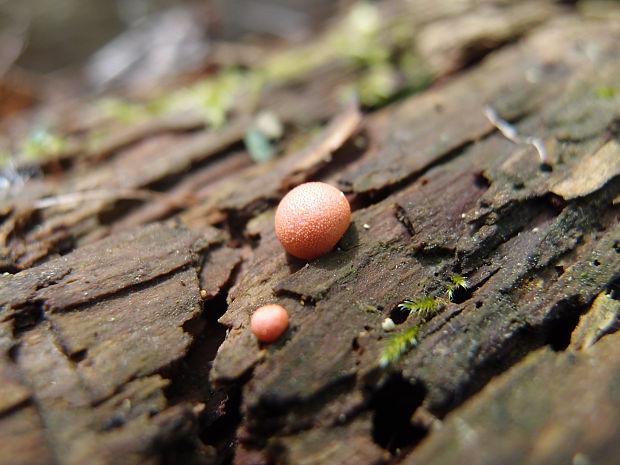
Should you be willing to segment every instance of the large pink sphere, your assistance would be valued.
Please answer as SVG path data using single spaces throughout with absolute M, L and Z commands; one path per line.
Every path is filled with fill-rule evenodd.
M 253 333 L 259 341 L 268 343 L 273 342 L 279 338 L 288 326 L 288 313 L 282 306 L 275 304 L 270 304 L 258 308 L 252 315 L 250 321 L 250 326 Z
M 350 224 L 351 214 L 349 203 L 342 192 L 329 184 L 318 182 L 309 182 L 298 186 L 285 195 L 278 206 L 275 217 L 275 230 L 277 236 L 287 252 L 296 257 L 308 260 L 314 259 L 330 251 L 344 234 Z

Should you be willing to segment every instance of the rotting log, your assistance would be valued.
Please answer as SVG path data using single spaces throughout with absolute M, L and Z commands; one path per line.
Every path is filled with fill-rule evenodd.
M 618 302 L 620 279 L 620 25 L 611 18 L 586 18 L 574 7 L 552 2 L 386 2 L 382 8 L 387 18 L 404 18 L 417 28 L 416 43 L 437 78 L 430 88 L 363 114 L 353 102 L 336 111 L 331 88 L 316 84 L 317 69 L 289 84 L 303 90 L 296 94 L 285 85 L 269 87 L 262 98 L 290 127 L 312 120 L 323 127 L 314 140 L 262 165 L 253 164 L 240 145 L 250 118 L 240 110 L 222 129 L 212 130 L 194 116 L 160 117 L 120 131 L 98 148 L 79 140 L 63 162 L 70 167 L 60 180 L 50 175 L 32 179 L 0 204 L 0 267 L 0 460 L 0 464 L 220 464 L 508 464 L 617 463 L 620 432 Z M 274 206 L 290 187 L 308 180 L 324 180 L 342 188 L 354 208 L 352 224 L 334 251 L 308 264 L 285 254 L 273 231 Z M 265 303 L 278 303 L 289 309 L 290 325 L 282 340 L 270 345 L 259 345 L 248 329 L 250 312 Z M 403 300 L 440 294 L 455 273 L 469 283 L 427 321 L 397 309 Z M 378 363 L 390 334 L 381 323 L 390 316 L 398 329 L 420 324 L 416 344 L 387 367 Z M 484 112 L 489 105 L 526 140 L 540 143 L 513 143 Z M 332 82 L 346 82 L 350 77 L 339 63 L 322 68 Z M 458 29 L 457 40 L 439 32 Z M 308 108 L 301 116 L 290 110 Z

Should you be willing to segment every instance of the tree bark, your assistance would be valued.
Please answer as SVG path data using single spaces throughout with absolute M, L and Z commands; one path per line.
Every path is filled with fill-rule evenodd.
M 355 79 L 341 62 L 325 65 L 262 91 L 258 105 L 276 114 L 288 129 L 313 123 L 321 129 L 310 143 L 294 128 L 280 142 L 285 154 L 264 164 L 254 164 L 240 144 L 251 121 L 240 102 L 223 128 L 213 130 L 194 114 L 157 116 L 128 127 L 112 127 L 106 140 L 94 147 L 83 134 L 99 130 L 100 121 L 72 136 L 63 157 L 41 162 L 42 177 L 32 179 L 2 202 L 0 301 L 0 464 L 226 464 L 585 464 L 620 463 L 620 353 L 617 330 L 620 265 L 620 48 L 620 24 L 611 13 L 598 18 L 584 2 L 581 9 L 551 2 L 446 2 L 386 2 L 380 7 L 388 32 L 395 17 L 414 30 L 417 52 L 436 77 L 428 88 L 375 109 L 335 103 L 334 89 Z M 354 209 L 351 226 L 334 251 L 309 263 L 287 255 L 274 234 L 273 217 L 278 200 L 293 186 L 314 179 L 341 187 Z M 277 302 L 288 310 L 291 324 L 281 340 L 271 345 L 259 344 L 249 330 L 249 316 L 260 305 Z M 381 354 L 391 335 L 418 324 L 417 338 L 400 358 L 382 365 Z M 427 296 L 439 303 L 431 318 L 403 311 L 398 304 Z M 445 294 L 452 276 L 464 276 L 468 286 Z M 386 317 L 396 322 L 396 330 L 384 329 Z M 52 175 L 58 163 L 65 167 L 61 177 Z

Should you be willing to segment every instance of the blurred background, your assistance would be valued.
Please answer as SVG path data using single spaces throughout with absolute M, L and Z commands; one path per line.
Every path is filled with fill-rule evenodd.
M 0 0 L 0 77 L 12 69 L 25 79 L 70 77 L 73 85 L 83 86 L 92 90 L 102 90 L 112 86 L 125 85 L 198 70 L 207 63 L 209 53 L 214 52 L 213 43 L 223 44 L 229 42 L 246 44 L 250 47 L 258 43 L 263 45 L 286 41 L 301 41 L 339 9 L 352 2 L 332 0 L 100 0 Z M 233 51 L 237 54 L 252 50 L 239 47 Z M 218 53 L 222 56 L 222 47 L 218 47 Z

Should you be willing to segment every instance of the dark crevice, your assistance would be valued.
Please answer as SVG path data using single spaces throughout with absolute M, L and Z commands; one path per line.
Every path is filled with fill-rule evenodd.
M 10 229 L 6 238 L 6 243 L 10 244 L 11 240 L 16 239 L 22 241 L 31 233 L 43 223 L 44 217 L 41 209 L 33 209 L 23 212 L 12 211 L 12 215 L 18 215 L 14 222 L 14 226 Z M 8 218 L 11 215 L 7 215 Z
M 422 179 L 424 175 L 434 168 L 441 165 L 446 164 L 462 155 L 470 147 L 485 137 L 489 135 L 492 131 L 475 140 L 467 140 L 454 147 L 435 159 L 419 170 L 408 174 L 399 180 L 385 186 L 379 189 L 366 191 L 367 192 L 357 193 L 351 206 L 353 210 L 367 208 L 384 200 L 390 196 L 402 190 L 417 180 Z M 351 192 L 351 185 L 341 182 L 342 189 L 346 192 Z
M 474 280 L 466 279 L 467 288 L 472 294 L 482 287 L 494 276 L 499 272 L 501 268 L 497 267 L 489 272 L 484 274 L 481 278 L 479 277 Z M 456 266 L 453 272 L 460 276 L 462 273 L 460 269 L 460 266 Z
M 457 250 L 457 259 L 465 273 L 470 273 L 480 267 L 483 261 L 497 250 L 503 244 L 508 242 L 524 230 L 525 226 L 537 227 L 548 222 L 552 218 L 557 217 L 562 212 L 566 205 L 564 200 L 552 194 L 520 201 L 512 200 L 497 210 L 491 211 L 479 218 L 476 222 L 470 236 L 476 240 L 472 244 L 476 246 L 469 250 L 463 249 Z M 477 238 L 475 237 L 484 227 L 494 228 Z
M 13 323 L 13 335 L 16 339 L 25 332 L 31 329 L 40 323 L 44 317 L 43 302 L 39 301 L 35 301 L 29 303 L 18 309 L 16 309 L 12 315 Z
M 612 138 L 617 141 L 620 142 L 620 118 L 615 118 L 609 125 L 607 129 L 607 132 L 610 138 Z
M 312 174 L 308 179 L 308 182 L 313 181 L 321 181 L 341 172 L 349 165 L 355 161 L 367 151 L 370 136 L 362 130 L 357 133 L 352 134 L 350 138 L 344 142 L 342 146 L 335 151 L 332 156 L 333 161 L 320 168 L 317 172 Z
M 543 198 L 547 203 L 547 204 L 555 215 L 559 215 L 562 211 L 567 205 L 566 201 L 561 197 L 552 193 L 548 193 Z
M 495 351 L 486 358 L 471 371 L 476 373 L 464 383 L 454 389 L 451 397 L 436 405 L 429 405 L 429 410 L 441 419 L 451 411 L 457 408 L 465 401 L 481 390 L 493 379 L 517 364 L 533 351 L 546 345 L 555 351 L 563 351 L 569 346 L 572 334 L 576 327 L 582 314 L 586 312 L 589 307 L 590 303 L 584 303 L 581 297 L 577 295 L 557 303 L 550 313 L 549 318 L 540 326 L 521 325 L 516 329 L 496 347 Z
M 11 345 L 7 352 L 8 357 L 11 362 L 15 364 L 17 364 L 18 359 L 19 355 L 20 345 L 19 343 L 13 343 L 15 344 Z
M 509 46 L 517 43 L 524 35 L 531 32 L 529 29 L 518 34 L 499 40 L 493 40 L 488 37 L 475 41 L 471 42 L 467 47 L 462 50 L 458 66 L 458 72 L 461 73 L 476 66 L 478 64 L 487 56 Z
M 396 203 L 395 207 L 395 216 L 399 222 L 403 225 L 411 237 L 415 236 L 415 231 L 413 225 L 404 208 L 400 205 Z
M 222 210 L 225 215 L 225 220 L 222 224 L 223 228 L 227 230 L 231 236 L 231 238 L 241 244 L 249 244 L 255 247 L 258 243 L 247 235 L 246 230 L 248 222 L 269 210 L 277 207 L 279 200 L 278 198 L 261 198 L 240 209 L 232 209 Z
M 8 407 L 5 407 L 0 413 L 0 421 L 3 421 L 5 419 L 10 419 L 12 416 L 14 414 L 26 406 L 31 405 L 33 401 L 31 397 L 25 395 L 25 398 L 17 402 L 13 403 Z
M 524 325 L 514 330 L 511 335 L 498 344 L 493 354 L 488 355 L 483 361 L 476 366 L 470 368 L 471 376 L 464 382 L 453 386 L 450 397 L 442 399 L 441 403 L 427 405 L 430 412 L 439 418 L 443 418 L 451 411 L 457 408 L 474 395 L 479 392 L 493 379 L 506 371 L 524 359 L 526 355 L 545 344 L 544 336 L 539 328 Z
M 332 383 L 324 386 L 319 390 L 304 398 L 292 397 L 285 397 L 276 391 L 269 391 L 256 400 L 248 408 L 245 424 L 250 434 L 257 439 L 269 437 L 274 434 L 292 434 L 312 428 L 315 424 L 317 413 L 322 410 L 329 410 L 329 406 L 338 405 L 343 397 L 347 395 L 355 389 L 356 379 L 354 375 L 344 375 Z M 358 412 L 347 412 L 352 415 Z
M 193 341 L 185 357 L 160 372 L 162 376 L 168 379 L 172 382 L 164 391 L 170 405 L 189 403 L 203 406 L 198 415 L 198 429 L 186 438 L 195 453 L 190 458 L 196 461 L 205 448 L 215 448 L 218 464 L 230 463 L 234 452 L 235 432 L 241 421 L 240 404 L 240 387 L 243 382 L 238 385 L 215 388 L 209 381 L 210 371 L 215 357 L 220 346 L 225 339 L 227 328 L 217 321 L 228 309 L 227 298 L 230 288 L 235 281 L 236 271 L 233 271 L 226 283 L 214 298 L 204 301 L 204 310 L 197 319 L 191 320 L 188 326 L 184 325 L 184 329 L 193 335 Z
M 489 178 L 484 175 L 485 174 L 481 172 L 474 175 L 474 184 L 477 188 L 482 190 L 486 190 L 491 186 L 492 182 Z
M 160 459 L 161 465 L 219 465 L 215 460 L 215 451 L 204 444 L 197 438 L 198 423 L 195 411 L 190 406 L 184 405 L 175 407 L 153 418 L 153 422 L 158 426 L 159 430 L 154 439 L 154 448 Z M 167 415 L 171 410 L 175 415 Z
M 124 413 L 116 412 L 104 420 L 101 424 L 101 430 L 105 432 L 110 431 L 123 426 L 126 424 L 126 419 Z
M 453 292 L 452 299 L 453 304 L 461 304 L 470 299 L 473 293 L 473 289 L 470 288 L 456 287 Z
M 232 388 L 226 391 L 220 390 L 215 393 L 211 400 L 213 405 L 207 407 L 200 415 L 199 420 L 199 437 L 203 444 L 215 447 L 217 451 L 218 463 L 231 463 L 237 443 L 237 430 L 242 421 L 241 406 L 242 397 L 240 388 Z
M 10 263 L 4 262 L 0 264 L 0 273 L 13 275 L 18 273 L 23 270 L 20 267 L 14 263 Z M 12 257 L 11 260 L 13 259 Z
M 403 309 L 398 306 L 396 306 L 389 312 L 389 316 L 396 325 L 399 325 L 403 323 L 407 320 L 409 315 L 409 311 Z
M 238 141 L 202 159 L 195 161 L 189 165 L 187 169 L 180 173 L 171 174 L 144 187 L 157 192 L 164 192 L 171 191 L 185 180 L 187 176 L 197 172 L 211 165 L 213 165 L 234 154 L 241 151 L 245 151 L 245 146 L 243 141 Z
M 60 329 L 55 325 L 53 320 L 46 318 L 45 313 L 43 316 L 48 326 L 56 347 L 58 351 L 62 353 L 70 362 L 73 366 L 73 369 L 77 371 L 77 367 L 80 362 L 86 359 L 88 355 L 88 348 L 84 348 L 76 351 L 71 351 L 69 346 Z M 120 392 L 125 387 L 121 385 L 116 388 L 113 393 L 101 399 L 97 399 L 93 404 L 93 406 L 99 405 Z M 125 382 L 128 383 L 137 378 L 133 376 Z
M 447 326 L 451 325 L 450 321 L 462 313 L 467 306 L 462 304 L 472 298 L 474 292 L 483 287 L 486 282 L 499 272 L 499 270 L 495 270 L 473 285 L 469 283 L 467 289 L 457 288 L 462 290 L 466 293 L 461 297 L 464 301 L 455 302 L 453 297 L 452 305 L 442 311 L 442 313 L 449 311 L 449 313 L 442 315 L 442 319 L 437 326 L 426 332 L 426 327 L 422 337 L 426 337 L 441 330 Z M 477 310 L 483 306 L 483 301 L 475 301 L 474 305 Z
M 580 300 L 578 295 L 574 297 L 558 302 L 551 311 L 549 319 L 545 320 L 542 329 L 545 335 L 545 343 L 551 347 L 554 351 L 564 351 L 569 345 L 571 340 L 571 336 L 579 322 L 581 315 L 585 313 L 590 305 L 584 305 Z
M 410 246 L 410 249 L 413 253 L 413 257 L 425 266 L 431 266 L 435 267 L 443 264 L 447 261 L 452 261 L 455 257 L 455 249 L 441 246 L 437 244 L 429 244 L 424 242 L 420 242 Z
M 177 275 L 186 272 L 190 267 L 194 267 L 194 264 L 186 264 L 176 269 L 170 270 L 161 275 L 155 276 L 145 281 L 134 284 L 130 284 L 126 287 L 119 289 L 113 289 L 104 294 L 95 296 L 90 300 L 69 305 L 69 303 L 62 308 L 46 308 L 46 312 L 57 313 L 79 312 L 87 310 L 95 304 L 102 303 L 119 299 L 124 298 L 134 293 L 156 286 L 174 278 Z
M 57 284 L 64 280 L 64 278 L 71 274 L 73 271 L 73 267 L 69 266 L 58 274 L 50 275 L 44 275 L 42 280 L 38 281 L 35 285 L 35 291 L 39 291 L 46 288 Z
M 208 299 L 203 302 L 203 308 L 205 311 L 206 319 L 211 323 L 218 323 L 219 318 L 225 313 L 228 308 L 228 304 L 227 300 L 230 289 L 234 286 L 238 279 L 241 272 L 244 260 L 241 256 L 229 272 L 228 276 L 219 288 L 216 295 Z M 199 267 L 199 278 L 201 282 L 201 288 L 204 284 L 203 268 L 209 264 L 208 259 L 208 255 L 204 253 L 203 259 Z M 210 250 L 209 253 L 215 252 L 215 250 Z
M 74 251 L 78 243 L 78 239 L 64 234 L 59 237 L 54 238 L 53 242 L 50 242 L 49 247 L 45 255 L 30 264 L 29 267 L 35 267 L 43 264 L 51 260 L 55 255 L 62 256 L 66 255 Z
M 462 306 L 451 305 L 440 310 L 440 314 L 431 318 L 428 322 L 429 324 L 424 326 L 420 335 L 420 340 L 438 332 L 452 325 L 451 321 L 463 312 L 466 306 Z
M 137 188 L 143 189 L 159 193 L 171 195 L 167 202 L 174 201 L 178 196 L 170 193 L 186 179 L 194 173 L 208 166 L 216 164 L 233 153 L 244 150 L 244 143 L 240 141 L 230 145 L 211 155 L 192 163 L 182 173 L 172 173 L 158 180 L 152 182 L 143 186 L 134 186 Z M 148 203 L 142 200 L 128 199 L 119 198 L 109 202 L 108 206 L 98 214 L 98 220 L 103 225 L 113 225 Z M 180 203 L 178 207 L 173 207 L 159 220 L 163 220 L 172 217 L 183 209 Z
M 556 351 L 566 350 L 570 344 L 572 335 L 579 322 L 581 316 L 588 310 L 595 295 L 600 292 L 600 288 L 587 296 L 573 295 L 558 302 L 547 313 L 546 319 L 540 324 L 533 326 L 525 324 L 521 321 L 514 321 L 519 326 L 500 342 L 491 354 L 472 370 L 476 375 L 453 391 L 453 395 L 449 400 L 444 399 L 441 404 L 429 406 L 437 416 L 442 416 L 457 407 L 465 400 L 480 390 L 493 378 L 516 364 L 529 353 L 546 345 Z M 549 273 L 546 279 L 557 279 L 565 270 L 565 266 L 551 264 L 545 268 Z M 590 213 L 586 215 L 582 212 L 578 217 L 579 222 L 573 226 L 581 230 L 584 225 L 592 225 L 587 219 L 598 210 L 589 205 Z M 606 288 L 608 292 L 615 286 L 620 285 L 620 279 L 616 276 Z M 482 307 L 483 302 L 476 302 L 476 307 Z M 594 260 L 590 259 L 590 265 L 595 267 Z M 600 206 L 600 201 L 594 203 Z
M 372 396 L 370 403 L 372 411 L 372 437 L 375 443 L 394 454 L 413 447 L 428 433 L 427 429 L 421 425 L 412 422 L 412 417 L 417 408 L 421 406 L 426 394 L 423 386 L 411 384 L 399 374 L 393 374 L 387 380 Z
M 167 387 L 165 392 L 170 404 L 188 401 L 199 402 L 208 401 L 211 394 L 211 387 L 208 379 L 215 353 L 224 339 L 226 332 L 225 327 L 217 324 L 209 325 L 204 317 L 195 323 L 196 329 L 199 322 L 203 326 L 204 330 L 196 335 L 185 357 L 161 371 L 162 376 L 171 380 L 171 384 Z
M 69 353 L 69 357 L 74 363 L 78 363 L 84 360 L 85 360 L 88 355 L 88 349 L 82 349 L 78 351 L 70 354 Z
M 315 306 L 318 301 L 323 299 L 313 297 L 313 296 L 301 294 L 300 293 L 281 287 L 277 286 L 273 289 L 275 296 L 285 297 L 289 297 L 295 300 L 299 301 L 303 301 L 303 305 L 308 306 Z
M 103 226 L 108 226 L 113 225 L 128 214 L 130 212 L 145 204 L 144 200 L 126 199 L 119 198 L 110 201 L 97 215 L 98 222 Z
M 620 300 L 620 275 L 619 275 L 610 282 L 606 287 L 606 291 L 610 298 L 614 299 L 615 300 Z
M 209 382 L 209 375 L 213 361 L 221 344 L 225 339 L 227 328 L 217 321 L 228 309 L 227 296 L 233 281 L 232 276 L 216 296 L 203 302 L 203 312 L 197 317 L 185 323 L 183 329 L 192 335 L 193 341 L 185 357 L 165 369 L 161 374 L 165 377 L 171 379 L 171 383 L 166 390 L 166 396 L 171 404 L 189 400 L 197 402 L 207 401 L 212 392 L 211 386 Z
M 544 162 L 539 165 L 539 167 L 540 171 L 544 173 L 550 173 L 554 170 L 553 169 L 552 165 L 546 162 Z

